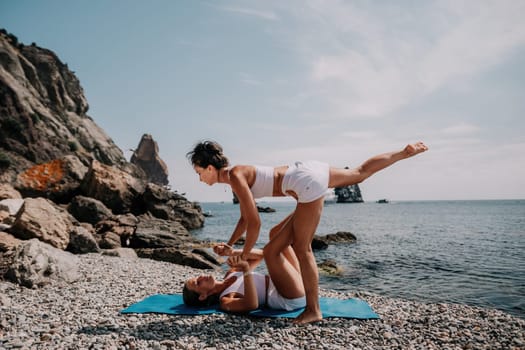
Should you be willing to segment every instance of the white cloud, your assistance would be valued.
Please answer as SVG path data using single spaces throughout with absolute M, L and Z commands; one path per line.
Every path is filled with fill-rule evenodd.
M 376 131 L 368 131 L 364 130 L 362 131 L 355 131 L 343 132 L 342 136 L 345 138 L 349 138 L 353 140 L 377 140 L 379 135 Z
M 443 129 L 442 131 L 444 134 L 453 135 L 460 135 L 471 134 L 476 132 L 480 129 L 478 126 L 471 124 L 463 122 L 455 125 L 453 125 Z
M 231 7 L 223 7 L 222 10 L 224 11 L 236 13 L 265 20 L 274 21 L 278 20 L 280 18 L 273 12 L 269 11 L 265 11 L 247 8 Z
M 494 64 L 503 62 L 514 49 L 525 44 L 525 26 L 523 20 L 523 13 L 525 13 L 525 1 L 503 1 L 477 3 L 473 6 L 458 6 L 457 2 L 450 2 L 447 10 L 456 15 L 456 22 L 443 32 L 439 40 L 428 53 L 420 66 L 421 81 L 426 89 L 431 90 L 443 85 L 452 79 L 458 77 L 467 76 L 481 71 Z
M 249 74 L 245 73 L 240 73 L 240 80 L 243 84 L 257 86 L 262 85 L 262 81 L 259 80 L 255 78 Z
M 503 63 L 516 49 L 525 46 L 525 27 L 522 16 L 525 11 L 525 1 L 479 2 L 467 2 L 463 6 L 454 1 L 414 6 L 413 11 L 391 5 L 361 8 L 354 2 L 333 1 L 328 4 L 324 1 L 309 1 L 307 6 L 289 8 L 288 11 L 297 25 L 281 29 L 288 35 L 283 35 L 311 69 L 310 74 L 305 79 L 308 85 L 301 93 L 322 101 L 333 116 L 344 118 L 364 116 L 383 116 L 445 86 L 452 86 L 458 79 L 462 82 L 496 64 Z

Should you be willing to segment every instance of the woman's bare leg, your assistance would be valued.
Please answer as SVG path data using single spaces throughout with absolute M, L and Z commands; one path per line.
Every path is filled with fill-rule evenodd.
M 294 213 L 292 213 L 279 224 L 270 230 L 270 240 L 263 250 L 265 262 L 270 276 L 278 292 L 285 298 L 292 299 L 304 296 L 305 294 L 303 283 L 300 272 L 298 261 L 290 245 L 292 241 L 293 219 Z
M 308 323 L 318 321 L 322 319 L 322 314 L 320 309 L 318 284 L 319 278 L 316 261 L 311 247 L 311 243 L 321 217 L 324 201 L 324 197 L 313 202 L 307 203 L 298 203 L 293 219 L 293 249 L 299 261 L 304 288 L 306 296 L 306 308 L 294 321 L 294 323 Z
M 395 163 L 400 160 L 408 158 L 428 150 L 428 147 L 422 142 L 419 142 L 407 145 L 403 150 L 386 153 L 377 155 L 367 160 L 358 167 L 351 169 L 330 168 L 329 183 L 329 188 L 344 187 L 359 183 L 379 171 Z
M 286 248 L 285 247 L 281 252 L 284 256 L 297 271 L 300 271 L 299 263 L 295 254 L 289 242 Z M 270 230 L 269 236 L 270 242 L 278 234 L 282 231 L 286 224 L 290 222 L 294 214 L 294 211 L 284 219 Z M 290 240 L 291 238 L 291 232 L 287 232 L 290 234 Z

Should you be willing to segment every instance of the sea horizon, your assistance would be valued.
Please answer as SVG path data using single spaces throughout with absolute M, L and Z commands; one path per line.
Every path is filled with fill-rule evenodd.
M 320 236 L 341 231 L 352 232 L 357 238 L 356 243 L 331 245 L 325 250 L 314 251 L 318 263 L 331 258 L 344 270 L 340 276 L 320 276 L 320 287 L 340 291 L 366 291 L 392 297 L 399 297 L 418 301 L 459 303 L 500 309 L 525 319 L 525 212 L 525 199 L 468 199 L 464 200 L 393 200 L 385 205 L 370 201 L 362 203 L 332 203 L 326 205 L 316 234 Z M 191 232 L 196 238 L 220 242 L 229 238 L 239 217 L 239 206 L 230 202 L 201 202 L 203 212 L 210 214 L 206 219 L 204 227 Z M 256 247 L 262 248 L 267 241 L 269 230 L 295 208 L 295 201 L 258 201 L 259 206 L 270 206 L 277 210 L 273 213 L 261 213 L 262 228 Z
M 330 204 L 353 204 L 370 203 L 374 203 L 379 200 L 386 199 L 390 202 L 387 204 L 398 202 L 448 202 L 471 201 L 525 201 L 525 198 L 519 198 L 483 199 L 391 199 L 387 197 L 382 197 L 382 198 L 363 200 L 363 202 L 334 203 Z M 296 200 L 290 197 L 270 197 L 270 199 L 261 199 L 255 201 L 258 203 L 296 203 Z M 212 201 L 204 201 L 194 200 L 194 202 L 201 203 L 231 203 L 233 204 L 232 200 Z

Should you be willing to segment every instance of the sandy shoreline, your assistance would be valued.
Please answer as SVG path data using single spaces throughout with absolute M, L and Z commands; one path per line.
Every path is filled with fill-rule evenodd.
M 129 259 L 90 254 L 79 256 L 82 280 L 70 285 L 56 282 L 37 290 L 20 287 L 8 282 L 0 281 L 0 349 L 264 349 L 381 349 L 525 349 L 525 321 L 501 311 L 453 304 L 427 304 L 364 293 L 356 294 L 321 290 L 321 295 L 343 298 L 356 296 L 369 302 L 380 316 L 381 320 L 362 320 L 328 319 L 314 325 L 294 326 L 289 319 L 266 319 L 227 315 L 181 316 L 150 314 L 119 314 L 120 310 L 149 295 L 157 293 L 180 293 L 185 279 L 203 271 L 177 265 L 144 259 Z

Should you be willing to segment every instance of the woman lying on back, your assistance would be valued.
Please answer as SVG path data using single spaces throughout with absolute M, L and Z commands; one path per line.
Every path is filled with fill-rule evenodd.
M 189 279 L 185 282 L 183 290 L 183 299 L 185 304 L 191 306 L 207 306 L 219 303 L 221 309 L 230 312 L 248 312 L 254 310 L 263 305 L 273 309 L 292 310 L 302 308 L 306 305 L 305 293 L 297 261 L 294 256 L 288 254 L 294 254 L 292 248 L 276 256 L 269 257 L 268 252 L 257 249 L 252 249 L 244 261 L 240 256 L 243 250 L 234 250 L 229 246 L 222 243 L 215 247 L 215 251 L 224 256 L 229 256 L 228 262 L 230 269 L 226 274 L 224 279 L 220 281 L 209 275 L 203 275 Z M 280 271 L 269 276 L 252 271 L 262 260 L 264 256 L 267 265 L 273 265 L 268 271 Z

